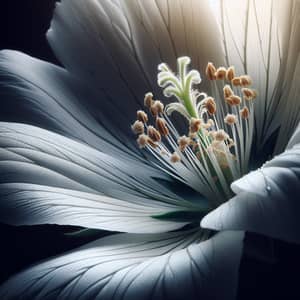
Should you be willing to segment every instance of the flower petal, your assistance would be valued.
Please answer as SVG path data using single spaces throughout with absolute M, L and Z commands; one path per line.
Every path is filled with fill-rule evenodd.
M 132 197 L 132 201 L 126 201 L 102 195 L 76 191 L 68 189 L 23 183 L 9 183 L 7 184 L 0 184 L 0 220 L 6 224 L 19 225 L 54 224 L 65 225 L 65 224 L 105 230 L 136 233 L 151 233 L 171 231 L 182 227 L 187 224 L 183 222 L 161 221 L 152 217 L 152 216 L 178 210 L 176 206 L 169 205 L 143 198 Z
M 298 144 L 265 164 L 263 168 L 248 174 L 232 184 L 232 189 L 237 195 L 204 217 L 201 223 L 201 227 L 219 230 L 245 230 L 259 233 L 291 242 L 300 243 L 300 227 L 299 220 L 300 206 L 299 199 L 300 187 L 299 183 L 300 173 L 300 145 Z
M 199 243 L 200 236 L 199 232 L 191 231 L 189 232 L 179 232 L 156 235 L 142 235 L 124 234 L 111 236 L 98 240 L 70 253 L 53 259 L 32 267 L 13 277 L 0 287 L 0 296 L 4 299 L 28 299 L 32 300 L 43 299 L 125 299 L 199 299 L 234 299 L 236 294 L 238 269 L 242 250 L 243 233 L 237 232 L 225 232 L 219 233 L 209 240 Z
M 239 74 L 246 73 L 254 78 L 254 86 L 258 91 L 258 96 L 255 102 L 255 115 L 257 142 L 256 146 L 259 150 L 275 132 L 281 128 L 275 152 L 279 153 L 283 150 L 294 129 L 300 118 L 299 88 L 297 83 L 299 82 L 299 39 L 300 21 L 299 17 L 300 5 L 299 1 L 288 0 L 283 2 L 270 0 L 262 1 L 238 1 L 225 0 L 221 1 L 219 17 L 224 38 L 224 47 L 228 65 L 232 64 L 236 66 Z
M 133 135 L 130 129 L 131 119 L 123 112 L 119 112 L 115 109 L 107 96 L 100 92 L 95 92 L 93 88 L 78 81 L 65 70 L 56 66 L 30 57 L 19 52 L 6 50 L 0 52 L 0 94 L 2 103 L 0 114 L 1 120 L 27 123 L 58 132 L 74 139 L 82 141 L 104 152 L 123 157 L 137 156 L 137 149 Z
M 151 219 L 151 215 L 159 215 L 185 208 L 192 208 L 192 204 L 182 199 L 165 186 L 163 182 L 168 181 L 168 177 L 156 170 L 134 160 L 122 161 L 82 144 L 48 131 L 28 125 L 2 122 L 0 126 L 0 179 L 2 199 L 0 206 L 3 210 L 0 215 L 6 222 L 14 224 L 33 224 L 49 222 L 63 224 L 68 224 L 115 230 L 151 232 L 156 231 L 164 231 L 181 227 L 185 224 Z M 123 211 L 123 217 L 117 222 L 112 222 L 118 219 L 115 215 L 116 210 Z M 134 227 L 138 220 L 145 223 Z M 130 222 L 128 217 L 132 215 L 136 217 Z M 107 213 L 101 213 L 101 209 L 105 209 Z M 86 198 L 86 206 L 82 200 Z M 13 219 L 14 209 L 16 214 Z M 30 213 L 35 216 L 30 218 Z M 89 220 L 88 216 L 93 216 Z
M 287 145 L 286 149 L 291 149 L 294 145 L 299 144 L 300 144 L 300 123 L 299 123 L 295 131 L 294 132 L 294 133 L 290 139 L 289 143 Z
M 176 67 L 176 58 L 181 55 L 190 55 L 195 65 L 203 71 L 208 60 L 214 60 L 217 64 L 223 58 L 220 43 L 220 35 L 207 1 L 189 0 L 190 1 L 173 0 L 172 4 L 167 1 L 129 1 L 87 0 L 83 2 L 79 0 L 63 0 L 56 8 L 48 37 L 49 42 L 57 56 L 64 66 L 83 80 L 90 82 L 96 87 L 105 91 L 119 108 L 128 111 L 128 105 L 142 105 L 143 96 L 149 89 L 159 98 L 161 93 L 156 83 L 157 71 L 157 65 L 165 61 L 173 67 Z

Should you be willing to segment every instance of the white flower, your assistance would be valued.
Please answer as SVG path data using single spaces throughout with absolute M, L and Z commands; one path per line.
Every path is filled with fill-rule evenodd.
M 248 230 L 299 243 L 299 179 L 300 129 L 290 138 L 299 121 L 299 77 L 300 71 L 299 48 L 299 1 L 222 1 L 216 16 L 212 15 L 207 1 L 193 0 L 152 1 L 63 0 L 56 8 L 48 38 L 64 69 L 13 51 L 2 51 L 0 57 L 1 110 L 0 137 L 0 212 L 1 222 L 17 225 L 50 223 L 65 224 L 124 232 L 101 239 L 69 253 L 33 266 L 8 280 L 0 289 L 0 299 L 217 299 L 231 299 L 235 297 L 239 262 L 241 256 L 243 232 L 234 230 Z M 157 161 L 138 148 L 132 135 L 130 125 L 135 118 L 135 110 L 142 109 L 145 92 L 151 90 L 156 98 L 162 96 L 156 85 L 156 70 L 158 63 L 167 62 L 174 71 L 176 59 L 182 55 L 190 57 L 194 67 L 203 75 L 207 63 L 213 61 L 216 66 L 235 66 L 236 74 L 250 74 L 258 92 L 255 110 L 254 159 L 263 154 L 281 153 L 290 139 L 286 151 L 265 164 L 263 168 L 248 174 L 232 184 L 232 189 L 237 195 L 205 217 L 209 203 L 200 193 L 182 185 L 160 169 Z M 185 117 L 195 113 L 180 102 L 167 108 L 169 112 L 180 111 Z M 198 179 L 190 169 L 185 169 L 189 183 L 197 183 Z M 222 231 L 209 238 L 210 231 L 198 227 L 202 218 L 201 226 Z M 202 81 L 198 73 L 191 73 L 194 84 Z M 165 88 L 168 80 L 162 73 L 159 83 Z M 160 72 L 168 72 L 168 65 L 160 65 Z M 174 90 L 164 91 L 167 96 L 174 94 Z M 206 90 L 210 95 L 213 88 L 208 85 Z M 219 69 L 220 79 L 224 74 L 224 69 Z M 178 161 L 174 165 L 180 168 L 182 162 Z M 276 141 L 276 146 L 270 145 L 270 141 Z

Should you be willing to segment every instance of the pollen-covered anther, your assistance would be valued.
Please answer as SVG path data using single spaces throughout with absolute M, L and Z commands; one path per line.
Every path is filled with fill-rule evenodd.
M 248 119 L 249 115 L 249 109 L 245 106 L 246 107 L 242 107 L 244 108 L 240 110 L 240 114 L 243 119 Z
M 237 122 L 237 118 L 236 115 L 232 114 L 227 114 L 225 118 L 224 117 L 224 122 L 229 125 L 232 125 L 236 123 Z
M 234 93 L 229 85 L 225 85 L 223 89 L 224 97 L 225 99 L 231 97 L 233 94 L 234 96 Z
M 144 148 L 147 145 L 149 137 L 145 134 L 140 134 L 137 140 L 137 142 L 140 148 Z
M 145 107 L 149 108 L 150 109 L 153 104 L 154 100 L 153 99 L 153 94 L 151 92 L 147 92 L 149 93 L 146 93 L 144 99 L 144 103 Z
M 192 140 L 188 137 L 184 135 L 180 137 L 179 137 L 177 141 L 177 142 L 179 146 L 179 149 L 182 153 L 185 150 L 188 145 L 190 145 L 191 141 Z
M 215 74 L 217 70 L 216 69 L 214 65 L 212 65 L 214 64 L 210 62 L 207 64 L 206 71 L 206 75 L 209 80 L 216 80 L 216 76 Z
M 215 75 L 218 80 L 225 80 L 227 71 L 225 67 L 219 67 L 216 72 Z
M 241 77 L 240 75 L 240 81 L 242 86 L 248 86 L 252 84 L 252 80 L 250 76 L 246 75 L 242 75 Z
M 193 118 L 193 116 L 190 120 L 190 132 L 191 134 L 196 133 L 201 129 L 202 124 L 202 120 L 201 119 Z
M 239 77 L 234 77 L 231 81 L 232 85 L 237 86 L 241 86 L 241 78 Z
M 158 146 L 148 135 L 144 134 L 140 134 L 137 140 L 137 142 L 140 148 L 143 148 L 147 146 L 148 145 L 152 147 L 152 148 L 156 148 Z
M 222 129 L 221 129 L 217 131 L 216 131 L 214 135 L 214 139 L 219 142 L 225 141 L 225 140 L 229 138 L 228 134 Z
M 209 97 L 207 98 L 206 98 L 204 103 L 205 107 L 207 110 L 207 111 L 210 115 L 214 115 L 216 112 L 216 103 L 214 99 L 215 98 Z
M 142 110 L 138 110 L 137 113 L 137 119 L 142 122 L 145 123 L 149 122 L 148 121 L 148 115 Z
M 169 134 L 169 130 L 166 124 L 166 121 L 162 118 L 157 117 L 156 120 L 156 127 L 161 135 L 163 136 L 167 136 Z
M 236 106 L 241 104 L 241 99 L 240 97 L 236 95 L 233 95 L 225 99 L 226 103 L 230 105 L 231 106 Z
M 163 113 L 164 107 L 163 103 L 161 101 L 157 100 L 155 100 L 151 106 L 150 109 L 150 111 L 153 116 L 157 116 L 159 114 Z
M 243 88 L 242 90 L 243 96 L 244 94 L 244 99 L 249 100 L 247 101 L 253 100 L 256 96 L 256 94 L 255 90 L 254 90 L 247 88 Z
M 177 154 L 179 153 L 173 152 L 171 156 L 170 155 L 170 160 L 172 163 L 176 163 L 180 161 L 181 159 L 179 155 Z
M 150 138 L 150 140 L 151 138 L 153 142 L 157 142 L 161 141 L 161 135 L 157 129 L 152 126 L 149 126 L 147 130 L 147 133 Z
M 143 134 L 144 132 L 144 123 L 139 120 L 136 120 L 132 125 L 131 127 L 132 131 L 136 134 Z
M 232 80 L 235 76 L 235 70 L 234 66 L 230 66 L 226 71 L 226 79 L 231 82 Z

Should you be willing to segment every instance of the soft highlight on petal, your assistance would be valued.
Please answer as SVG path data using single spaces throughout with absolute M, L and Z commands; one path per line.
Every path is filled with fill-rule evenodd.
M 224 39 L 224 50 L 228 66 L 235 65 L 238 71 L 251 75 L 256 83 L 256 88 L 259 92 L 255 102 L 256 110 L 256 132 L 257 140 L 256 147 L 259 151 L 268 141 L 279 133 L 276 146 L 275 153 L 281 153 L 299 121 L 300 115 L 299 88 L 297 84 L 299 80 L 299 44 L 300 20 L 299 16 L 300 2 L 296 0 L 279 1 L 275 0 L 258 1 L 254 0 L 239 1 L 229 0 L 221 0 L 218 16 Z

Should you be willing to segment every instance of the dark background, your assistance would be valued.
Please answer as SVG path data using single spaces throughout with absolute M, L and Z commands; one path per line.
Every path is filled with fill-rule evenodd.
M 299 279 L 300 275 L 300 246 L 290 244 L 253 234 L 247 232 L 243 257 L 240 268 L 240 278 L 238 295 L 240 299 L 300 299 Z M 81 236 L 67 234 L 80 229 L 75 227 L 50 225 L 38 226 L 23 226 L 17 227 L 0 224 L 0 283 L 11 275 L 37 261 L 60 253 L 106 234 L 105 232 L 95 231 L 90 231 Z M 49 27 L 55 4 L 55 0 L 9 0 L 1 1 L 0 14 L 0 49 L 15 49 L 26 53 L 35 57 L 59 64 L 47 43 L 45 33 Z

